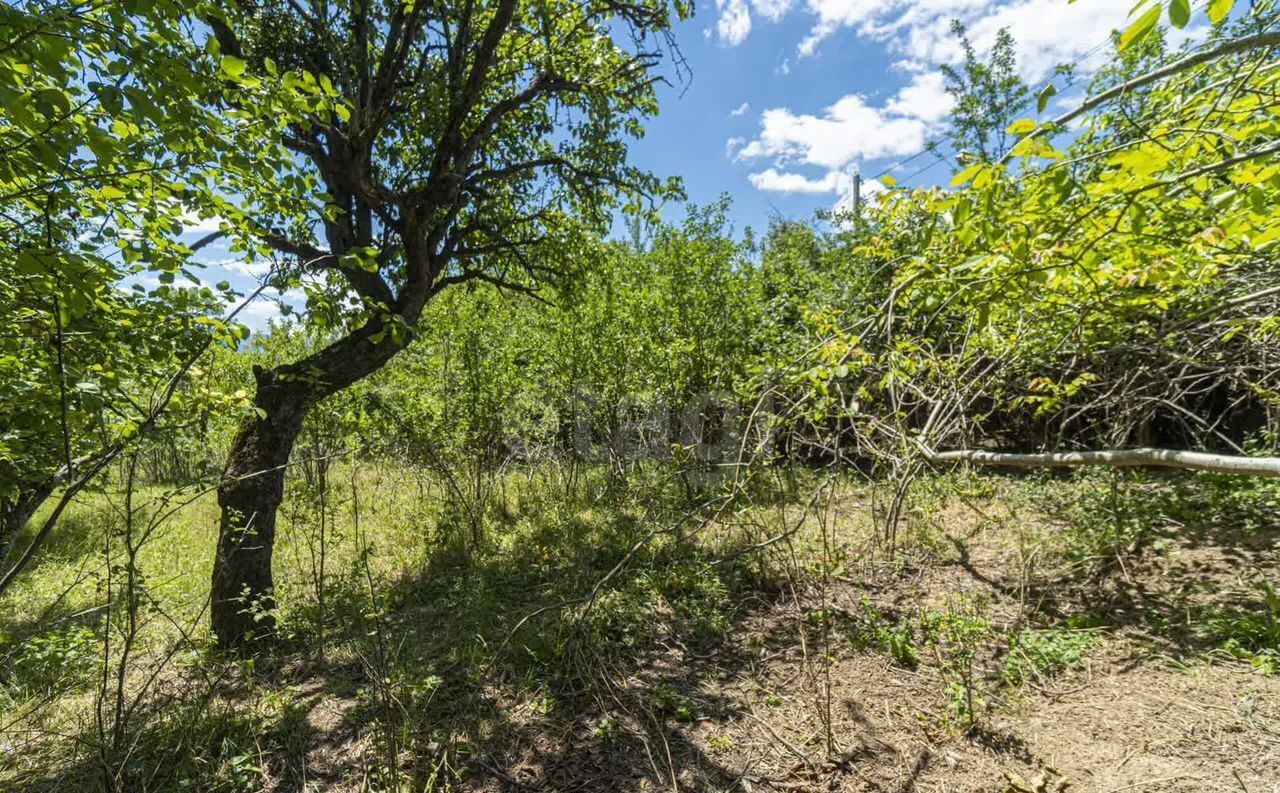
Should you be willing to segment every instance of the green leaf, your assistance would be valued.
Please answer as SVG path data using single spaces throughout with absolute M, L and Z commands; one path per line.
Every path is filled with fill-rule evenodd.
M 1120 37 L 1117 48 L 1121 53 L 1133 45 L 1142 41 L 1155 29 L 1161 15 L 1161 8 L 1156 4 L 1137 19 Z
M 895 178 L 888 175 L 886 175 L 880 178 L 880 182 L 887 188 L 892 188 L 896 187 L 897 183 Z
M 1177 28 L 1182 29 L 1188 24 L 1191 12 L 1189 0 L 1170 0 L 1168 7 L 1168 11 L 1170 22 Z
M 47 269 L 38 256 L 28 251 L 21 251 L 17 254 L 16 261 L 16 265 L 19 272 L 29 275 L 34 275 L 42 273 Z
M 978 175 L 982 168 L 982 164 L 978 164 L 969 167 L 961 171 L 954 176 L 949 184 L 953 187 L 957 187 L 968 182 Z
M 1023 135 L 1036 129 L 1038 125 L 1033 119 L 1021 119 L 1013 122 L 1006 129 L 1006 133 L 1017 135 Z
M 1211 23 L 1215 25 L 1221 24 L 1228 16 L 1235 3 L 1235 0 L 1210 0 L 1207 11 Z
M 1046 108 L 1051 98 L 1058 93 L 1055 85 L 1051 83 L 1041 89 L 1037 96 L 1037 112 L 1043 112 Z
M 224 73 L 233 78 L 240 78 L 244 73 L 247 66 L 246 62 L 241 59 L 230 55 L 221 57 L 221 69 Z

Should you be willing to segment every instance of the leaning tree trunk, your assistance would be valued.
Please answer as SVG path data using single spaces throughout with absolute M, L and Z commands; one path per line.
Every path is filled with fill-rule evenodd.
M 283 500 L 286 465 L 309 408 L 380 368 L 409 343 L 409 333 L 390 334 L 386 319 L 376 315 L 370 322 L 309 357 L 266 371 L 255 367 L 257 415 L 246 419 L 237 432 L 217 491 L 221 514 L 219 538 L 212 579 L 211 623 L 221 648 L 242 651 L 254 640 L 272 636 L 275 627 L 272 612 L 275 604 L 272 565 L 277 510 Z M 407 325 L 415 320 L 422 307 L 418 305 L 401 318 Z
M 258 383 L 255 406 L 262 412 L 243 421 L 237 432 L 218 491 L 218 502 L 221 512 L 219 537 L 212 578 L 211 623 L 221 648 L 239 649 L 252 639 L 270 637 L 274 631 L 274 592 L 272 562 L 277 510 L 283 498 L 286 466 L 306 413 L 316 399 L 305 386 L 282 382 L 277 372 L 254 369 Z

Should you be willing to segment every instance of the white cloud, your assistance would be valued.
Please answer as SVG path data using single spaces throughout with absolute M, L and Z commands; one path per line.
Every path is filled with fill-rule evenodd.
M 815 56 L 826 39 L 841 33 L 883 45 L 897 60 L 889 65 L 907 81 L 890 98 L 873 104 L 863 94 L 849 93 L 818 113 L 797 112 L 783 106 L 762 111 L 759 134 L 751 141 L 730 140 L 725 151 L 736 160 L 766 160 L 771 167 L 749 175 L 757 189 L 804 193 L 845 193 L 844 174 L 854 165 L 871 159 L 915 155 L 940 133 L 954 106 L 939 66 L 960 61 L 964 55 L 950 28 L 953 19 L 962 20 L 977 51 L 988 51 L 1000 30 L 1007 27 L 1015 40 L 1020 75 L 1033 86 L 1047 78 L 1058 63 L 1074 63 L 1086 74 L 1108 56 L 1111 31 L 1127 26 L 1129 4 L 1109 0 L 825 0 L 806 0 L 796 7 L 813 19 L 808 33 L 798 44 L 798 57 Z M 763 15 L 761 0 L 717 0 L 722 11 L 733 7 L 738 44 L 750 33 L 752 14 Z M 819 167 L 823 175 L 816 177 L 797 172 L 798 164 Z M 791 0 L 778 0 L 770 9 L 788 8 Z
M 759 190 L 792 194 L 796 193 L 813 195 L 834 194 L 838 196 L 832 208 L 839 211 L 852 211 L 854 192 L 854 175 L 848 171 L 836 170 L 829 171 L 821 178 L 813 179 L 797 173 L 779 171 L 773 167 L 748 176 L 750 182 Z M 887 189 L 884 184 L 875 179 L 863 179 L 860 186 L 860 198 L 864 203 Z
M 222 217 L 215 215 L 208 218 L 201 218 L 195 211 L 187 210 L 181 215 L 180 220 L 183 227 L 183 233 L 209 233 L 220 230 L 221 223 L 226 222 Z
M 290 305 L 294 310 L 294 314 L 305 305 L 306 299 L 305 291 L 299 288 L 293 288 L 282 292 L 267 292 L 254 299 L 237 314 L 236 321 L 246 325 L 257 332 L 266 332 L 272 319 L 278 321 L 288 316 L 281 309 L 282 302 Z M 230 309 L 238 305 L 239 301 L 235 300 L 228 304 Z
M 958 15 L 968 26 L 968 36 L 979 51 L 984 51 L 994 44 L 998 31 L 1007 27 L 1015 42 L 1018 66 L 1024 79 L 1033 84 L 1049 76 L 1056 65 L 1080 60 L 1079 67 L 1086 72 L 1100 67 L 1109 54 L 1109 37 L 1112 31 L 1127 28 L 1130 4 L 1111 0 L 1080 0 L 1072 4 L 1059 0 L 1022 0 L 1011 4 L 992 4 L 973 13 Z M 949 29 L 950 21 L 939 19 L 931 23 L 911 26 L 901 50 L 911 58 L 936 63 L 958 62 L 963 54 Z
M 840 192 L 844 189 L 851 189 L 852 178 L 846 173 L 839 171 L 830 171 L 820 179 L 811 179 L 801 174 L 789 172 L 781 172 L 771 167 L 762 172 L 750 174 L 748 178 L 752 185 L 760 190 L 772 192 L 814 194 Z
M 786 108 L 767 109 L 762 115 L 760 135 L 737 151 L 737 159 L 772 158 L 777 166 L 798 162 L 838 170 L 854 160 L 899 155 L 916 151 L 924 146 L 929 125 L 919 118 L 892 113 L 867 105 L 864 96 L 851 93 L 824 110 L 821 116 L 794 113 Z
M 744 101 L 736 108 L 730 112 L 730 116 L 736 117 L 744 115 L 750 108 L 750 104 Z
M 229 259 L 213 263 L 214 265 L 238 274 L 251 277 L 256 279 L 266 275 L 271 269 L 272 265 L 270 261 L 261 259 L 250 262 L 242 260 Z
M 258 332 L 264 332 L 268 329 L 269 321 L 281 319 L 283 315 L 277 302 L 260 298 L 253 301 L 243 308 L 235 317 L 235 321 L 243 324 Z
M 924 72 L 914 74 L 910 83 L 902 88 L 886 103 L 885 110 L 890 113 L 916 118 L 930 125 L 939 124 L 949 116 L 955 104 L 953 97 L 945 91 L 945 80 L 942 72 Z
M 1055 65 L 1085 57 L 1080 66 L 1087 71 L 1097 67 L 1105 57 L 1110 31 L 1126 27 L 1131 3 L 1114 0 L 952 0 L 805 0 L 801 10 L 814 20 L 807 35 L 796 46 L 801 58 L 815 55 L 824 41 L 843 30 L 851 30 L 855 36 L 883 43 L 892 52 L 902 56 L 900 67 L 919 71 L 943 63 L 957 62 L 962 54 L 950 30 L 951 19 L 959 19 L 968 27 L 970 39 L 980 51 L 990 47 L 998 30 L 1007 27 L 1016 41 L 1020 72 L 1031 83 L 1047 78 Z M 731 46 L 743 43 L 751 32 L 753 15 L 776 21 L 793 8 L 793 0 L 716 0 L 720 15 L 717 25 L 720 41 Z
M 792 0 L 751 0 L 751 7 L 758 14 L 771 22 L 777 22 L 792 8 Z
M 858 36 L 885 41 L 919 27 L 928 27 L 940 23 L 944 32 L 951 18 L 966 16 L 991 4 L 991 0 L 806 0 L 806 10 L 817 19 L 809 34 L 797 47 L 802 58 L 814 55 L 822 41 L 844 28 L 853 28 Z
M 892 52 L 905 56 L 900 67 L 917 70 L 929 65 L 958 62 L 963 54 L 950 29 L 952 19 L 960 19 L 968 28 L 968 36 L 979 51 L 990 48 L 999 29 L 1008 28 L 1015 41 L 1020 73 L 1031 83 L 1047 78 L 1055 65 L 1085 59 L 1079 64 L 1086 72 L 1099 66 L 1105 56 L 1111 30 L 1126 28 L 1130 5 L 1116 0 L 1015 0 L 1009 3 L 992 0 L 807 0 L 805 10 L 816 18 L 809 34 L 797 46 L 801 57 L 814 56 L 822 42 L 844 28 L 851 29 L 856 36 L 881 42 Z
M 741 138 L 729 138 L 725 151 L 736 160 L 770 159 L 775 167 L 752 175 L 752 183 L 763 190 L 757 179 L 776 183 L 780 177 L 806 178 L 797 174 L 782 174 L 776 169 L 797 163 L 818 166 L 831 171 L 840 171 L 856 161 L 915 153 L 924 147 L 928 137 L 937 131 L 952 109 L 953 99 L 946 93 L 941 73 L 931 72 L 916 75 L 881 107 L 871 106 L 863 95 L 851 94 L 843 97 L 817 115 L 796 113 L 786 108 L 767 109 L 762 113 L 759 136 L 745 143 Z M 795 192 L 826 192 L 830 190 L 814 188 Z
M 716 27 L 718 36 L 721 42 L 729 46 L 736 46 L 742 43 L 750 33 L 752 21 L 748 5 L 746 0 L 715 0 L 720 13 Z
M 861 202 L 865 204 L 876 196 L 886 191 L 886 186 L 877 179 L 864 179 L 861 184 L 860 195 Z M 852 186 L 841 193 L 840 197 L 832 208 L 838 212 L 853 211 L 853 197 Z
M 772 22 L 778 22 L 792 7 L 792 0 L 715 0 L 719 15 L 716 25 L 716 32 L 720 41 L 729 46 L 736 46 L 745 41 L 751 31 L 753 14 Z

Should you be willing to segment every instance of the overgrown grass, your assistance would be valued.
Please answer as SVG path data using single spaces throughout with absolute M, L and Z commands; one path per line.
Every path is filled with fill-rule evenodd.
M 572 493 L 553 474 L 522 470 L 506 478 L 498 502 L 483 505 L 483 534 L 459 523 L 459 511 L 439 482 L 417 472 L 377 464 L 336 465 L 328 475 L 322 536 L 317 483 L 291 479 L 278 530 L 276 561 L 280 657 L 239 663 L 219 660 L 213 653 L 204 614 L 217 517 L 212 493 L 204 493 L 158 524 L 137 557 L 142 579 L 141 630 L 126 688 L 148 686 L 147 703 L 177 696 L 166 708 L 139 707 L 132 728 L 141 748 L 117 759 L 120 775 L 150 789 L 177 789 L 201 779 L 200 790 L 249 790 L 246 782 L 293 772 L 274 768 L 263 757 L 285 757 L 296 739 L 298 697 L 279 663 L 283 660 L 324 687 L 323 695 L 348 699 L 370 727 L 379 785 L 398 786 L 397 757 L 437 754 L 436 775 L 461 773 L 467 754 L 511 726 L 493 691 L 509 701 L 546 700 L 545 711 L 566 706 L 548 692 L 593 685 L 595 658 L 624 659 L 668 635 L 695 646 L 712 644 L 730 628 L 737 608 L 732 594 L 752 577 L 732 561 L 708 569 L 709 547 L 700 549 L 680 530 L 693 514 L 684 497 L 672 497 L 652 470 L 621 488 L 606 471 L 588 470 Z M 104 619 L 107 584 L 120 587 L 122 492 L 110 485 L 78 502 L 47 552 L 0 605 L 5 634 L 0 651 L 3 719 L 24 722 L 32 737 L 26 757 L 0 775 L 43 769 L 89 780 L 103 773 L 91 748 L 108 740 L 95 723 L 102 663 L 119 664 L 120 615 Z M 138 525 L 191 495 L 149 485 L 134 492 Z M 131 679 L 156 673 L 165 686 Z M 652 701 L 676 703 L 660 686 Z
M 655 663 L 673 645 L 699 659 L 732 639 L 755 603 L 788 602 L 805 588 L 844 586 L 860 574 L 875 531 L 865 513 L 866 485 L 846 481 L 829 525 L 805 510 L 817 478 L 800 470 L 764 483 L 756 498 L 719 513 L 712 488 L 693 493 L 660 465 L 628 471 L 585 468 L 572 488 L 561 470 L 518 469 L 507 473 L 485 504 L 462 504 L 438 479 L 419 470 L 349 461 L 332 467 L 324 481 L 293 477 L 281 516 L 276 556 L 281 645 L 274 655 L 251 661 L 226 660 L 213 653 L 204 614 L 218 516 L 212 494 L 147 485 L 134 493 L 134 530 L 183 501 L 190 501 L 156 524 L 137 555 L 136 616 L 141 627 L 126 662 L 121 650 L 127 624 L 124 497 L 115 483 L 80 499 L 38 563 L 0 603 L 0 717 L 23 737 L 0 765 L 0 780 L 19 790 L 42 790 L 60 783 L 92 787 L 113 774 L 117 789 L 246 791 L 299 780 L 316 729 L 307 716 L 318 702 L 339 703 L 345 714 L 331 739 L 353 753 L 334 760 L 378 789 L 431 789 L 468 778 L 481 760 L 523 739 L 533 723 L 585 730 L 602 742 L 622 739 L 631 707 L 677 723 L 693 722 L 724 707 L 697 688 L 698 673 Z M 953 474 L 925 481 L 911 497 L 903 543 L 888 568 L 904 579 L 927 563 L 945 563 L 957 519 L 1013 548 L 1021 570 L 990 570 L 989 588 L 1018 595 L 1032 621 L 1013 628 L 985 599 L 959 595 L 901 610 L 863 597 L 849 614 L 833 610 L 825 595 L 803 615 L 809 631 L 838 630 L 853 651 L 880 653 L 902 668 L 925 667 L 938 681 L 944 724 L 963 732 L 979 726 L 1008 690 L 1041 688 L 1083 662 L 1105 635 L 1080 619 L 1039 613 L 1031 590 L 1079 567 L 1104 572 L 1179 522 L 1191 533 L 1251 512 L 1275 493 L 1270 487 L 1231 487 L 1211 479 L 1010 478 Z M 1275 672 L 1280 601 L 1261 583 L 1256 593 L 1266 610 L 1214 607 L 1192 612 L 1205 649 Z M 1253 534 L 1275 531 L 1263 516 L 1231 528 Z M 118 695 L 113 677 L 120 670 L 127 718 L 114 721 Z

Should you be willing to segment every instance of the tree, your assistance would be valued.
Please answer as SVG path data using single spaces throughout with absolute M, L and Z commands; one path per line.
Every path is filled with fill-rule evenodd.
M 1000 28 L 985 63 L 979 59 L 968 37 L 965 25 L 954 19 L 950 28 L 964 52 L 964 61 L 957 66 L 943 65 L 942 71 L 946 80 L 946 90 L 955 100 L 949 136 L 956 151 L 983 161 L 998 159 L 1007 152 L 1010 140 L 1005 128 L 1024 113 L 1028 100 L 1028 89 L 1017 72 L 1015 42 L 1006 28 Z
M 526 292 L 605 230 L 621 199 L 634 211 L 641 196 L 673 193 L 677 188 L 627 165 L 625 139 L 643 134 L 639 119 L 656 112 L 655 73 L 673 15 L 687 15 L 689 6 L 649 0 L 499 0 L 489 3 L 404 2 L 400 1 L 227 3 L 204 13 L 221 65 L 226 112 L 249 124 L 276 125 L 279 141 L 293 156 L 290 181 L 263 182 L 257 173 L 221 173 L 229 199 L 218 210 L 265 246 L 297 259 L 283 271 L 288 278 L 311 278 L 308 319 L 331 330 L 333 342 L 300 360 L 256 372 L 255 415 L 244 422 L 235 437 L 217 498 L 222 512 L 212 583 L 212 625 L 222 647 L 236 648 L 272 629 L 273 583 L 271 565 L 276 515 L 291 450 L 309 408 L 382 367 L 409 343 L 425 305 L 446 287 L 475 280 Z
M 994 465 L 1151 465 L 1269 476 L 1280 474 L 1280 459 L 1243 456 L 1275 444 L 1275 406 L 1280 403 L 1280 256 L 1280 227 L 1275 222 L 1280 186 L 1275 53 L 1280 44 L 1274 9 L 1234 24 L 1222 24 L 1204 46 L 1157 65 L 1158 39 L 1099 84 L 1075 108 L 1044 124 L 1021 118 L 1006 129 L 1019 139 L 999 161 L 975 163 L 954 176 L 950 189 L 892 190 L 869 213 L 872 232 L 856 255 L 895 258 L 894 279 L 880 312 L 819 325 L 823 337 L 789 366 L 767 396 L 784 404 L 785 427 L 829 458 L 874 462 L 901 483 L 889 515 L 896 515 L 905 484 L 928 463 L 969 462 Z M 1079 128 L 1062 150 L 1051 145 L 1056 134 Z M 1153 443 L 1197 450 L 1147 448 Z
M 1173 464 L 1240 472 L 1277 471 L 1277 461 L 1231 461 L 1220 456 L 1147 449 L 1060 455 L 1074 448 L 1121 448 L 1161 442 L 1243 454 L 1247 431 L 1263 429 L 1280 393 L 1276 279 L 1280 231 L 1274 220 L 1280 196 L 1274 58 L 1280 40 L 1273 13 L 1222 29 L 1201 49 L 1141 73 L 1116 75 L 1071 111 L 1042 126 L 1027 118 L 1009 125 L 1009 134 L 1021 136 L 1004 161 L 976 163 L 955 176 L 952 191 L 896 192 L 880 207 L 887 220 L 927 211 L 934 217 L 919 248 L 908 250 L 894 287 L 891 316 L 912 336 L 896 355 L 866 355 L 858 381 L 898 386 L 903 427 L 890 427 L 898 447 L 935 461 L 965 460 L 994 464 Z M 1060 151 L 1049 141 L 1078 118 L 1086 129 Z M 1035 456 L 988 454 L 988 447 L 1047 450 Z M 1108 103 L 1143 93 L 1124 113 Z M 869 345 L 864 341 L 840 355 L 857 360 Z M 971 448 L 938 455 L 932 449 L 960 445 Z
M 56 488 L 78 489 L 114 455 L 157 424 L 159 408 L 176 394 L 168 385 L 184 362 L 214 340 L 232 344 L 244 331 L 227 327 L 217 319 L 229 290 L 177 284 L 179 276 L 198 283 L 191 258 L 199 244 L 185 246 L 176 239 L 197 207 L 184 198 L 191 186 L 180 181 L 192 160 L 207 161 L 236 148 L 240 136 L 222 118 L 201 112 L 190 49 L 180 27 L 184 9 L 172 1 L 146 4 L 146 14 L 128 11 L 125 4 L 35 0 L 0 6 L 0 270 L 0 307 L 10 324 L 0 340 L 0 561 L 6 563 L 21 528 Z M 8 584 L 55 523 L 48 521 L 15 565 L 0 570 L 0 590 Z M 152 99 L 166 96 L 166 113 Z M 186 134 L 202 128 L 202 138 Z

